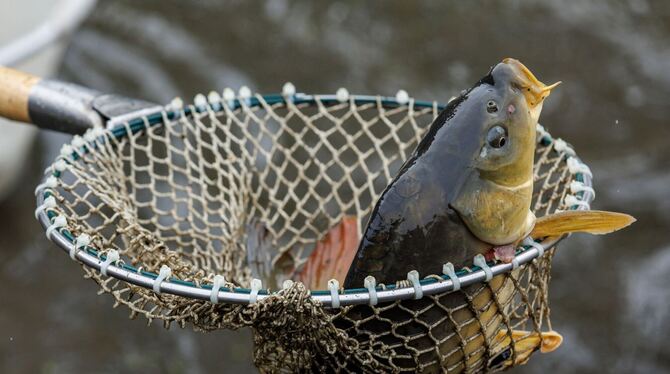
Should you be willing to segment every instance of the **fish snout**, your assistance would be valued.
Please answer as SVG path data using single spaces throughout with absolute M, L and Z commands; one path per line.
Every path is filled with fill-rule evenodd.
M 550 85 L 546 85 L 537 79 L 529 69 L 518 60 L 511 58 L 505 58 L 502 63 L 508 65 L 512 70 L 516 78 L 512 83 L 518 86 L 518 88 L 523 94 L 530 109 L 533 109 L 542 103 L 545 98 L 548 97 L 552 89 L 559 85 L 561 81 L 555 83 Z

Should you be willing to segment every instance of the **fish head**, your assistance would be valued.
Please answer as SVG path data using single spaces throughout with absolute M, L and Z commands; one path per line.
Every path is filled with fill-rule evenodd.
M 469 94 L 469 105 L 472 111 L 469 136 L 474 137 L 471 155 L 470 173 L 452 204 L 472 233 L 480 240 L 495 245 L 503 245 L 513 243 L 529 233 L 535 223 L 535 217 L 530 210 L 532 194 L 534 157 L 536 140 L 536 125 L 545 99 L 560 82 L 549 86 L 542 83 L 521 63 L 515 59 L 507 58 L 492 68 L 490 72 Z
M 481 97 L 481 111 L 489 115 L 480 123 L 478 136 L 480 144 L 479 154 L 475 157 L 473 166 L 483 172 L 481 177 L 504 185 L 515 184 L 526 181 L 532 169 L 536 137 L 536 127 L 544 100 L 560 82 L 548 86 L 539 81 L 525 66 L 515 59 L 507 58 L 492 68 L 490 75 L 490 83 Z

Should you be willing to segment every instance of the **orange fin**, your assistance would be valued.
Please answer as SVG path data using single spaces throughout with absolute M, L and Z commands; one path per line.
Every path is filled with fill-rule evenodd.
M 571 210 L 545 216 L 537 219 L 535 226 L 530 234 L 531 238 L 541 238 L 551 236 L 560 236 L 564 234 L 575 232 L 582 232 L 599 235 L 606 234 L 619 230 L 628 226 L 637 220 L 632 216 L 622 213 L 592 210 L 581 211 Z
M 510 359 L 506 363 L 506 367 L 526 364 L 532 353 L 539 348 L 541 353 L 548 353 L 554 351 L 562 344 L 563 338 L 558 332 L 554 331 L 543 332 L 541 333 L 519 330 L 512 330 L 511 334 L 516 354 L 516 360 L 512 363 Z M 495 339 L 506 347 L 510 345 L 508 330 L 503 329 L 498 332 Z
M 563 338 L 558 332 L 554 331 L 542 332 L 541 337 L 537 332 L 533 332 L 521 330 L 512 330 L 511 334 L 517 350 L 520 351 L 532 350 L 539 346 L 542 353 L 548 353 L 554 351 L 562 344 Z M 504 337 L 508 337 L 507 330 L 500 330 L 497 335 L 497 339 L 505 341 L 509 341 Z
M 345 216 L 342 221 L 328 231 L 326 235 L 319 241 L 303 267 L 295 276 L 294 280 L 303 282 L 309 289 L 326 289 L 328 280 L 332 279 L 336 279 L 342 284 L 350 267 L 358 248 L 359 243 L 358 218 L 351 216 Z

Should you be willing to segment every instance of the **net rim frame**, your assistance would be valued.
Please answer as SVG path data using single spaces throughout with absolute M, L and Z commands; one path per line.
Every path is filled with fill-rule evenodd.
M 153 113 L 141 110 L 110 119 L 106 125 L 110 133 L 118 139 L 128 135 L 128 128 L 134 133 L 147 127 L 161 124 L 178 118 L 208 111 L 221 112 L 228 110 L 232 111 L 259 106 L 291 103 L 295 105 L 320 103 L 326 105 L 335 105 L 349 102 L 356 105 L 376 103 L 385 108 L 394 108 L 405 106 L 415 109 L 433 108 L 440 111 L 447 107 L 434 101 L 415 101 L 411 98 L 406 102 L 400 102 L 397 98 L 369 95 L 350 95 L 344 100 L 336 95 L 311 95 L 297 93 L 291 95 L 273 94 L 209 102 L 202 105 L 190 105 L 178 111 L 169 107 L 157 108 Z M 128 283 L 151 290 L 156 289 L 160 292 L 209 302 L 213 296 L 211 284 L 200 285 L 193 282 L 170 277 L 156 284 L 159 275 L 124 264 L 118 265 L 113 263 L 105 266 L 107 275 Z M 420 297 L 453 291 L 454 283 L 448 275 L 421 279 L 418 286 L 397 287 L 390 285 L 376 288 L 376 298 L 378 303 L 417 298 L 417 293 Z M 75 236 L 65 228 L 61 227 L 48 231 L 47 237 L 68 254 L 74 252 L 74 258 L 89 268 L 100 271 L 107 257 L 100 250 L 87 246 L 81 250 L 75 250 Z M 339 289 L 335 298 L 329 290 L 310 290 L 310 297 L 327 308 L 333 308 L 370 303 L 371 297 L 368 288 Z M 533 261 L 544 252 L 552 248 L 568 235 L 557 238 L 548 238 L 539 243 L 544 250 L 540 251 L 533 246 L 519 246 L 513 263 L 487 263 L 493 276 L 510 272 L 516 267 Z M 218 303 L 249 304 L 260 301 L 278 292 L 262 289 L 252 298 L 252 289 L 239 287 L 221 287 L 215 296 Z M 472 266 L 469 271 L 462 269 L 455 271 L 461 287 L 486 281 L 488 273 L 478 266 Z M 592 191 L 584 190 L 573 195 L 584 204 L 572 205 L 570 210 L 587 210 L 594 197 Z M 45 231 L 52 226 L 52 221 L 57 215 L 54 210 L 44 209 L 38 213 L 38 220 Z M 575 178 L 587 187 L 593 187 L 591 174 L 576 171 Z M 42 206 L 45 199 L 52 195 L 47 187 L 37 192 L 37 207 Z M 555 141 L 548 132 L 542 131 L 542 137 L 537 141 L 550 145 Z M 76 161 L 78 154 L 73 152 L 71 161 Z M 89 152 L 85 145 L 79 151 L 85 153 Z M 60 173 L 54 169 L 52 175 L 58 177 Z M 580 162 L 576 155 L 570 155 Z

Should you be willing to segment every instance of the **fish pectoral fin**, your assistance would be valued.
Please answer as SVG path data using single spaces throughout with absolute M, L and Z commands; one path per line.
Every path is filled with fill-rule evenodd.
M 570 233 L 577 232 L 581 232 L 599 235 L 607 234 L 624 228 L 635 222 L 635 218 L 627 214 L 615 212 L 592 210 L 581 211 L 575 210 L 570 210 L 549 215 L 538 218 L 533 229 L 529 235 L 533 238 L 542 238 L 552 236 L 559 236 Z
M 353 216 L 345 216 L 339 223 L 329 230 L 323 238 L 319 241 L 304 265 L 300 271 L 292 278 L 296 281 L 303 282 L 308 289 L 326 289 L 328 280 L 333 279 L 337 279 L 342 285 L 357 251 L 359 242 L 358 219 Z

